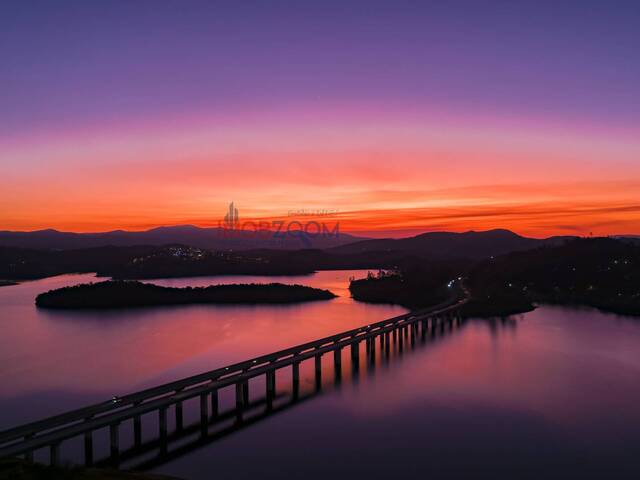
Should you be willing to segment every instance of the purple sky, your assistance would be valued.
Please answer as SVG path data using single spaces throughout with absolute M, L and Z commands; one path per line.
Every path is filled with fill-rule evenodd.
M 122 121 L 145 121 L 153 116 L 206 114 L 247 108 L 266 109 L 299 104 L 333 104 L 394 105 L 404 108 L 436 107 L 463 111 L 488 110 L 502 116 L 525 115 L 636 129 L 640 121 L 640 2 L 572 1 L 456 1 L 438 2 L 416 1 L 312 2 L 290 1 L 167 2 L 157 1 L 20 1 L 5 1 L 0 4 L 0 93 L 0 137 Z

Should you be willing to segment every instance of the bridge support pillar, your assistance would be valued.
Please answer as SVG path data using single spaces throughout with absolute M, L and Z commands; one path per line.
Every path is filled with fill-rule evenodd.
M 133 420 L 134 434 L 134 445 L 138 448 L 141 444 L 141 419 L 140 415 L 136 415 Z
M 25 453 L 25 460 L 28 462 L 33 463 L 34 459 L 34 456 L 33 451 L 28 451 L 30 452 Z M 25 440 L 29 440 L 33 438 L 33 435 L 31 434 L 25 436 Z
M 376 346 L 375 337 L 371 339 L 371 348 L 369 354 L 369 363 L 371 364 L 375 364 L 376 352 Z
M 93 438 L 92 431 L 88 431 L 84 433 L 84 460 L 85 466 L 90 467 L 93 465 Z
M 360 342 L 356 342 L 351 344 L 351 360 L 353 360 L 357 361 L 360 357 Z
M 321 388 L 322 380 L 322 358 L 321 354 L 319 354 L 314 357 L 315 371 L 315 383 L 316 389 L 318 392 Z
M 212 418 L 216 418 L 218 416 L 219 410 L 219 400 L 218 391 L 219 390 L 215 389 L 211 391 L 211 414 Z
M 334 384 L 338 384 L 341 383 L 342 377 L 341 359 L 342 353 L 342 347 L 337 347 L 333 350 L 334 378 Z
M 276 373 L 275 369 L 267 372 L 266 375 L 266 393 L 268 403 L 272 402 L 275 396 L 276 384 Z
M 175 417 L 176 431 L 177 429 L 179 431 L 183 429 L 183 407 L 182 402 L 179 402 L 175 404 Z
M 159 435 L 161 446 L 162 451 L 164 452 L 166 447 L 167 437 L 167 407 L 161 407 L 159 410 Z M 176 404 L 177 409 L 178 404 Z
M 50 445 L 50 465 L 55 466 L 59 465 L 59 443 L 55 443 Z
M 116 466 L 119 462 L 119 423 L 115 423 L 110 425 L 110 455 L 112 463 Z
M 207 426 L 209 418 L 208 409 L 208 397 L 207 393 L 202 393 L 200 396 L 200 421 L 202 429 L 206 429 L 206 424 Z
M 243 411 L 248 405 L 248 381 L 241 381 L 235 384 L 236 396 L 236 412 L 238 420 L 241 420 Z
M 243 386 L 242 382 L 240 382 L 235 384 L 236 408 L 239 411 L 243 410 L 244 404 Z
M 249 405 L 249 385 L 248 380 L 244 380 L 242 389 L 243 395 L 243 405 L 246 407 L 250 406 Z
M 292 384 L 293 392 L 294 396 L 297 396 L 299 391 L 300 376 L 299 372 L 299 368 L 300 362 L 296 361 L 292 364 Z
M 356 342 L 351 344 L 350 348 L 351 350 L 351 354 L 352 368 L 356 371 L 359 367 L 359 342 Z

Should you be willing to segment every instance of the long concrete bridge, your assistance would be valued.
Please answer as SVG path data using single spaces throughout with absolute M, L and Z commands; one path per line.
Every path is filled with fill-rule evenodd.
M 431 308 L 402 315 L 231 365 L 71 411 L 0 432 L 0 457 L 21 456 L 32 461 L 35 453 L 48 449 L 47 462 L 56 466 L 60 461 L 60 447 L 63 442 L 83 440 L 83 465 L 108 464 L 117 466 L 123 461 L 156 448 L 162 456 L 172 456 L 173 451 L 168 451 L 169 442 L 195 434 L 200 437 L 196 444 L 215 437 L 225 432 L 234 431 L 248 422 L 242 418 L 249 410 L 261 406 L 268 415 L 282 409 L 273 407 L 279 396 L 276 391 L 276 373 L 282 369 L 290 370 L 292 402 L 299 401 L 300 381 L 300 365 L 307 360 L 313 361 L 316 390 L 320 390 L 322 383 L 322 357 L 332 353 L 335 383 L 339 383 L 342 373 L 342 351 L 349 349 L 351 372 L 358 372 L 362 345 L 368 364 L 375 363 L 376 350 L 388 358 L 391 347 L 401 352 L 404 348 L 413 345 L 418 337 L 424 340 L 429 333 L 432 337 L 460 323 L 459 309 L 467 300 L 466 290 L 465 295 Z M 94 433 L 108 428 L 108 456 L 95 460 Z M 185 427 L 183 405 L 187 400 L 199 400 L 199 422 Z M 155 435 L 150 441 L 142 442 L 142 415 L 156 415 Z M 249 379 L 264 378 L 264 396 L 259 402 L 249 401 Z M 220 411 L 219 392 L 228 387 L 235 389 L 235 406 L 227 411 Z M 121 449 L 122 427 L 130 423 L 132 439 L 130 448 Z M 235 420 L 233 425 L 211 436 L 210 426 L 231 418 Z M 173 428 L 169 429 L 168 416 L 170 409 L 174 415 Z

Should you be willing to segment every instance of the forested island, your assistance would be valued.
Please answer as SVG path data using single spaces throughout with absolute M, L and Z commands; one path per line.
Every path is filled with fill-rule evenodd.
M 49 291 L 36 296 L 36 306 L 43 308 L 68 309 L 104 309 L 138 307 L 195 304 L 282 304 L 331 299 L 336 297 L 332 292 L 301 285 L 287 285 L 278 283 L 262 284 L 239 284 L 217 285 L 205 287 L 186 287 L 182 288 L 166 287 L 134 281 L 111 280 L 103 282 L 77 285 Z
M 7 286 L 17 285 L 17 282 L 2 280 L 0 280 L 0 287 Z
M 445 301 L 450 295 L 447 285 L 449 281 L 456 272 L 453 266 L 438 264 L 430 264 L 426 266 L 409 266 L 395 270 L 380 270 L 376 273 L 369 272 L 366 278 L 360 279 L 351 279 L 349 289 L 352 296 L 355 300 L 371 303 L 391 303 L 401 305 L 410 309 L 418 309 L 428 307 Z
M 538 303 L 590 306 L 604 311 L 628 315 L 640 315 L 640 248 L 637 243 L 611 238 L 588 239 L 573 239 L 556 246 L 545 246 L 525 251 L 519 251 L 474 262 L 424 262 L 369 276 L 365 279 L 353 280 L 350 285 L 351 296 L 360 301 L 394 303 L 414 309 L 434 304 L 442 296 L 445 285 L 461 276 L 471 293 L 470 301 L 462 307 L 462 313 L 469 317 L 483 317 L 504 316 L 533 310 Z

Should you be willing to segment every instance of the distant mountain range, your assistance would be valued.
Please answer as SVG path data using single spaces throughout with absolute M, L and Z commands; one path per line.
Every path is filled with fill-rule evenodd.
M 527 250 L 542 246 L 557 245 L 577 237 L 559 236 L 543 239 L 537 239 L 524 237 L 503 229 L 496 229 L 482 232 L 470 231 L 462 233 L 442 232 L 431 232 L 404 239 L 374 239 L 360 241 L 327 249 L 327 252 L 340 255 L 370 254 L 378 252 L 382 255 L 386 255 L 390 253 L 401 253 L 409 256 L 424 257 L 441 260 L 455 258 L 464 258 L 477 259 L 500 255 L 516 251 Z
M 537 239 L 520 236 L 508 230 L 500 229 L 479 232 L 471 231 L 462 233 L 444 232 L 431 232 L 404 239 L 367 239 L 344 233 L 337 235 L 311 235 L 302 237 L 298 234 L 279 234 L 267 231 L 256 234 L 251 231 L 235 231 L 231 233 L 220 228 L 202 228 L 189 225 L 157 227 L 144 231 L 126 231 L 120 230 L 97 233 L 84 233 L 62 232 L 51 229 L 28 232 L 0 231 L 0 247 L 15 247 L 35 249 L 69 250 L 111 246 L 119 247 L 145 245 L 150 246 L 173 245 L 177 244 L 218 251 L 279 250 L 325 250 L 328 254 L 368 256 L 377 255 L 382 259 L 397 255 L 423 257 L 434 259 L 467 258 L 474 259 L 500 255 L 514 251 L 526 250 L 545 245 L 556 245 L 571 237 L 552 237 L 545 239 Z
M 295 231 L 291 233 L 268 231 L 257 232 L 235 230 L 231 232 L 221 228 L 202 228 L 190 225 L 181 225 L 154 228 L 144 231 L 126 231 L 120 230 L 97 233 L 83 233 L 63 232 L 51 229 L 28 232 L 8 231 L 0 231 L 0 246 L 40 249 L 56 249 L 63 250 L 89 248 L 108 246 L 160 245 L 181 244 L 206 249 L 221 250 L 282 249 L 288 250 L 309 248 L 320 249 L 329 248 L 355 242 L 364 238 L 342 233 L 336 234 L 301 235 Z

